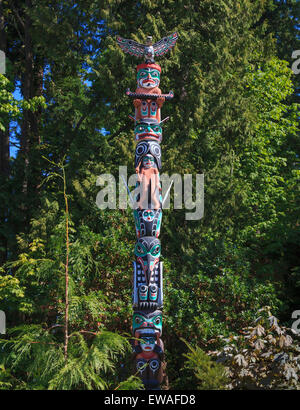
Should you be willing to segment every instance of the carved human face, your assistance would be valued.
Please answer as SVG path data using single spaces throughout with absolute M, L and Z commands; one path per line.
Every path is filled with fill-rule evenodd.
M 152 124 L 140 123 L 135 126 L 134 132 L 135 134 L 135 139 L 138 141 L 144 139 L 151 139 L 161 141 L 162 137 L 162 128 L 161 126 L 157 124 Z
M 138 87 L 150 89 L 153 88 L 158 87 L 160 82 L 160 74 L 159 70 L 152 68 L 143 68 L 137 71 L 137 81 Z
M 141 347 L 144 352 L 152 352 L 154 349 L 155 348 L 156 338 L 152 336 L 143 336 L 141 341 L 140 344 Z
M 142 164 L 143 168 L 147 169 L 155 167 L 155 161 L 153 156 L 148 154 L 149 155 L 144 156 L 142 162 Z
M 142 217 L 145 222 L 152 222 L 154 218 L 155 214 L 155 211 L 151 209 L 146 209 L 148 210 L 143 210 Z
M 134 335 L 136 331 L 151 329 L 153 329 L 161 335 L 162 333 L 162 312 L 158 310 L 150 313 L 139 311 L 134 312 L 133 317 L 133 333 Z

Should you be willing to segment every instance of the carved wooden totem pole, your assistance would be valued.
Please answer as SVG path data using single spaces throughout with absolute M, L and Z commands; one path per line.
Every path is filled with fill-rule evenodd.
M 159 389 L 163 378 L 164 347 L 161 338 L 162 330 L 163 288 L 163 264 L 160 260 L 161 248 L 159 237 L 162 218 L 162 206 L 161 187 L 159 171 L 162 165 L 161 160 L 162 125 L 168 118 L 161 120 L 161 109 L 165 101 L 173 98 L 173 93 L 163 94 L 159 87 L 160 81 L 161 67 L 153 61 L 155 56 L 162 56 L 174 46 L 178 37 L 176 32 L 152 45 L 152 38 L 148 36 L 146 45 L 140 44 L 134 41 L 117 37 L 117 42 L 124 52 L 141 58 L 145 57 L 145 62 L 137 66 L 137 88 L 135 92 L 127 90 L 126 94 L 133 99 L 133 104 L 135 108 L 134 121 L 134 129 L 135 139 L 137 143 L 135 153 L 135 168 L 137 175 L 137 187 L 139 187 L 139 193 L 135 199 L 134 217 L 137 239 L 134 252 L 137 259 L 133 262 L 133 307 L 134 311 L 132 329 L 134 338 L 133 349 L 135 374 L 137 371 L 147 389 Z

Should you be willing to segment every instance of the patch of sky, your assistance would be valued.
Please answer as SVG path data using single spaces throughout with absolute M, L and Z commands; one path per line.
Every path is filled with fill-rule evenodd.
M 101 129 L 97 129 L 95 130 L 105 136 L 110 134 L 110 131 L 106 130 L 103 126 Z
M 18 135 L 20 134 L 21 130 L 19 125 L 17 121 L 11 121 L 10 126 L 10 157 L 11 157 L 15 158 L 19 149 L 19 140 Z M 20 81 L 17 81 L 16 84 L 15 90 L 13 93 L 13 97 L 18 101 L 22 100 L 23 99 L 20 87 Z

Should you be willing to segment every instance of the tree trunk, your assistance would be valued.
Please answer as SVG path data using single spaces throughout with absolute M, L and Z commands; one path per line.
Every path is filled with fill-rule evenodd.
M 0 131 L 0 176 L 1 186 L 5 186 L 9 179 L 9 125 L 8 120 L 5 126 L 5 131 Z M 8 210 L 7 209 L 7 204 L 3 201 L 1 201 L 0 208 L 0 266 L 6 261 L 7 257 L 7 238 L 3 231 L 3 229 L 7 219 Z M 3 2 L 4 1 L 0 0 L 0 50 L 6 53 L 7 45 L 6 40 L 5 25 L 5 21 L 3 13 Z
M 41 180 L 39 154 L 36 148 L 40 143 L 40 129 L 41 110 L 34 112 L 24 109 L 21 129 L 20 150 L 20 154 L 24 164 L 23 170 L 22 187 L 22 192 L 24 196 L 24 200 L 22 204 L 22 209 L 24 213 L 23 219 L 26 231 L 29 226 L 31 217 L 31 210 L 35 209 L 35 205 L 38 198 L 38 190 Z M 21 81 L 21 88 L 24 99 L 29 100 L 34 97 L 42 95 L 43 87 L 43 61 L 39 56 L 35 56 L 33 48 L 31 31 L 32 25 L 30 15 L 27 11 L 24 16 L 24 48 L 25 58 L 24 65 L 25 69 Z M 26 0 L 26 6 L 29 10 L 31 6 L 31 0 Z

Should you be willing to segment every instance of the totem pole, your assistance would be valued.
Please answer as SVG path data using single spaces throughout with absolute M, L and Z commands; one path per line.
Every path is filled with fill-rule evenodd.
M 133 307 L 134 311 L 132 329 L 134 338 L 133 347 L 134 369 L 140 376 L 146 389 L 159 389 L 163 378 L 164 345 L 161 339 L 162 331 L 163 285 L 163 264 L 160 260 L 161 246 L 159 238 L 162 218 L 162 204 L 161 187 L 159 171 L 162 165 L 161 160 L 162 125 L 168 118 L 161 120 L 161 109 L 165 101 L 173 98 L 173 93 L 163 94 L 159 88 L 161 68 L 154 60 L 154 56 L 162 56 L 174 46 L 178 37 L 176 32 L 152 45 L 152 37 L 148 36 L 146 45 L 141 44 L 134 41 L 117 37 L 117 42 L 124 52 L 137 57 L 145 57 L 145 62 L 137 66 L 137 88 L 134 93 L 127 89 L 126 94 L 133 99 L 135 110 L 134 117 L 130 116 L 134 123 L 134 131 L 136 144 L 135 157 L 135 168 L 137 175 L 137 181 L 136 186 L 139 192 L 135 199 L 134 216 L 137 240 L 134 251 L 136 259 L 133 263 Z

